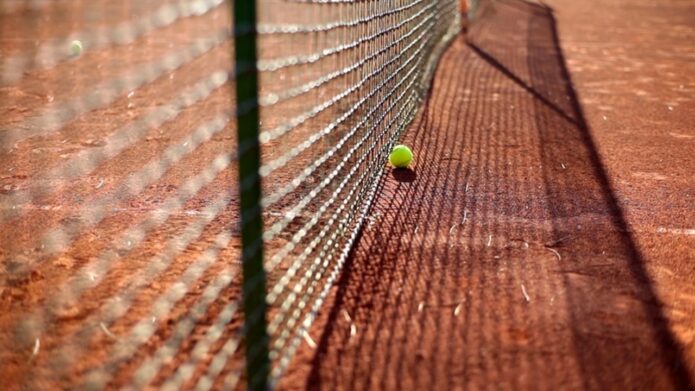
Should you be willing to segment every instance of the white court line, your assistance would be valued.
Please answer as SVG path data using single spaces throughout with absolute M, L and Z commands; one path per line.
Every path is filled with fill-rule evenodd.
M 160 208 L 134 207 L 114 207 L 109 210 L 113 212 L 139 212 L 137 213 L 148 212 L 158 214 L 167 213 L 175 215 L 198 216 L 207 216 L 209 213 L 199 210 L 182 210 L 173 212 Z M 15 209 L 23 210 L 64 211 L 74 212 L 78 211 L 87 213 L 91 213 L 100 210 L 98 207 L 68 206 L 68 207 L 58 204 L 45 204 L 41 205 L 22 205 Z M 0 206 L 0 209 L 7 207 Z
M 691 236 L 695 235 L 695 229 L 679 228 L 672 228 L 660 227 L 656 229 L 656 233 L 664 233 L 678 235 L 682 235 Z

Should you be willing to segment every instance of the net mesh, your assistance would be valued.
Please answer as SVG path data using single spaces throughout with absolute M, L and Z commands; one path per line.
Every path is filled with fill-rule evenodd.
M 269 274 L 268 294 L 269 314 L 270 354 L 273 364 L 272 377 L 276 378 L 283 372 L 299 343 L 304 340 L 312 343 L 307 330 L 341 267 L 364 219 L 388 154 L 417 109 L 442 44 L 457 28 L 457 3 L 452 1 L 394 0 L 373 2 L 308 2 L 264 1 L 259 3 L 259 57 L 263 162 L 260 170 L 264 185 L 262 204 L 265 222 L 266 269 Z
M 233 388 L 243 383 L 244 367 L 241 297 L 239 177 L 235 163 L 237 143 L 233 33 L 242 34 L 247 26 L 231 26 L 231 4 L 222 0 L 135 0 L 123 1 L 38 0 L 0 2 L 0 330 L 0 377 L 28 389 L 71 388 Z M 457 30 L 456 0 L 320 1 L 257 0 L 257 29 L 262 195 L 263 237 L 256 240 L 265 247 L 265 268 L 268 274 L 268 327 L 273 380 L 282 375 L 300 341 L 312 342 L 307 330 L 341 268 L 377 188 L 387 154 L 416 111 L 444 42 Z

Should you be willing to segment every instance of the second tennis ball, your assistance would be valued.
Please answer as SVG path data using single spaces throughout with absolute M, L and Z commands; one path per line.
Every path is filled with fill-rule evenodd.
M 79 40 L 74 40 L 70 42 L 69 47 L 69 52 L 71 56 L 75 57 L 81 55 L 83 51 L 83 45 L 81 41 Z
M 389 161 L 394 167 L 399 168 L 404 168 L 408 166 L 411 162 L 413 158 L 413 154 L 411 150 L 407 146 L 403 145 L 396 145 L 389 156 Z

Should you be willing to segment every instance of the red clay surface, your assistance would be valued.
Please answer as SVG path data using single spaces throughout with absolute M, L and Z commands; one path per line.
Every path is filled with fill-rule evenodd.
M 362 234 L 337 285 L 309 334 L 319 344 L 316 350 L 304 344 L 279 388 L 368 389 L 559 388 L 579 389 L 692 388 L 695 370 L 694 199 L 695 145 L 693 95 L 695 90 L 693 6 L 686 1 L 587 1 L 553 0 L 549 9 L 509 0 L 484 10 L 467 41 L 459 37 L 442 58 L 430 97 L 403 141 L 413 147 L 417 157 L 412 171 L 389 171 Z M 202 356 L 192 353 L 239 296 L 236 281 L 224 282 L 207 309 L 193 311 L 213 282 L 238 271 L 236 175 L 233 164 L 219 171 L 195 194 L 174 209 L 169 202 L 185 193 L 186 182 L 200 174 L 217 156 L 235 150 L 235 130 L 230 124 L 208 138 L 189 139 L 197 127 L 234 106 L 230 85 L 216 87 L 176 111 L 177 117 L 160 124 L 150 124 L 121 152 L 107 152 L 120 141 L 110 138 L 218 71 L 231 68 L 229 40 L 192 56 L 175 69 L 162 69 L 164 56 L 190 48 L 229 25 L 229 11 L 221 7 L 150 30 L 131 43 L 86 50 L 82 56 L 52 65 L 6 62 L 20 52 L 33 59 L 39 42 L 80 31 L 115 26 L 172 1 L 97 2 L 60 0 L 36 2 L 35 10 L 13 1 L 0 12 L 0 73 L 18 65 L 26 69 L 19 79 L 0 86 L 0 376 L 8 389 L 71 389 L 107 362 L 114 375 L 105 385 L 109 389 L 132 385 L 138 371 L 154 358 L 169 357 L 144 385 L 160 389 L 189 360 L 196 364 L 181 386 L 191 388 L 210 372 L 213 388 L 223 388 L 226 377 L 239 369 L 240 360 L 232 358 L 215 374 L 210 363 L 238 337 L 237 315 Z M 150 162 L 160 161 L 169 148 L 186 151 L 141 190 L 121 186 Z M 94 167 L 70 179 L 58 170 L 89 151 L 107 156 Z M 171 213 L 134 246 L 122 234 L 164 211 Z M 119 356 L 138 322 L 154 325 L 152 335 L 131 353 Z M 60 226 L 74 235 L 63 251 L 49 253 L 44 235 Z M 265 184 L 270 189 L 284 183 L 317 151 L 310 150 Z M 305 99 L 286 102 L 285 110 L 299 112 L 327 97 L 328 87 Z M 154 67 L 162 74 L 132 91 L 124 86 Z M 48 112 L 63 127 L 51 132 L 35 117 Z M 107 96 L 118 90 L 116 98 L 96 108 L 90 91 Z M 313 129 L 307 126 L 285 141 L 297 144 Z M 186 317 L 196 316 L 193 329 L 177 334 Z M 271 58 L 294 53 L 297 45 L 283 45 Z M 179 297 L 171 308 L 157 307 L 157 299 Z M 108 314 L 130 299 L 128 310 L 114 319 Z M 214 262 L 200 260 L 205 251 L 218 248 Z M 86 283 L 88 287 L 79 298 L 65 293 Z M 188 234 L 183 249 L 168 242 Z M 65 102 L 72 104 L 68 112 L 50 112 Z M 159 271 L 144 282 L 139 277 L 152 268 Z M 308 187 L 287 196 L 294 202 Z M 282 116 L 263 124 L 274 127 Z M 267 160 L 278 152 L 268 147 Z
M 548 1 L 546 6 L 514 0 L 501 0 L 483 8 L 467 39 L 459 37 L 441 59 L 429 100 L 402 142 L 411 146 L 416 156 L 412 171 L 393 170 L 387 174 L 366 226 L 338 282 L 310 333 L 317 346 L 303 345 L 279 387 L 283 389 L 607 389 L 693 389 L 695 374 L 695 180 L 695 103 L 695 7 L 688 1 Z

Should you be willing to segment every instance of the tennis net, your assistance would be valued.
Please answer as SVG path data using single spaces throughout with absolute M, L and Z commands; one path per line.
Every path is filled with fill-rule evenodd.
M 15 385 L 32 389 L 65 388 L 102 389 L 107 387 L 225 389 L 272 386 L 284 372 L 301 342 L 313 343 L 307 332 L 340 271 L 363 223 L 385 167 L 387 155 L 417 111 L 444 45 L 459 30 L 458 0 L 418 0 L 322 1 L 256 0 L 254 10 L 245 3 L 220 0 L 127 0 L 119 2 L 37 1 L 4 1 L 0 6 L 0 358 L 0 377 Z
M 428 86 L 435 65 L 443 46 L 459 29 L 458 2 L 449 0 L 325 1 L 294 2 L 293 1 L 258 1 L 258 50 L 261 164 L 259 170 L 263 185 L 261 205 L 264 222 L 265 269 L 268 274 L 268 332 L 270 339 L 271 379 L 278 379 L 302 340 L 312 343 L 308 329 L 338 274 L 362 225 L 384 169 L 387 156 L 414 115 Z

